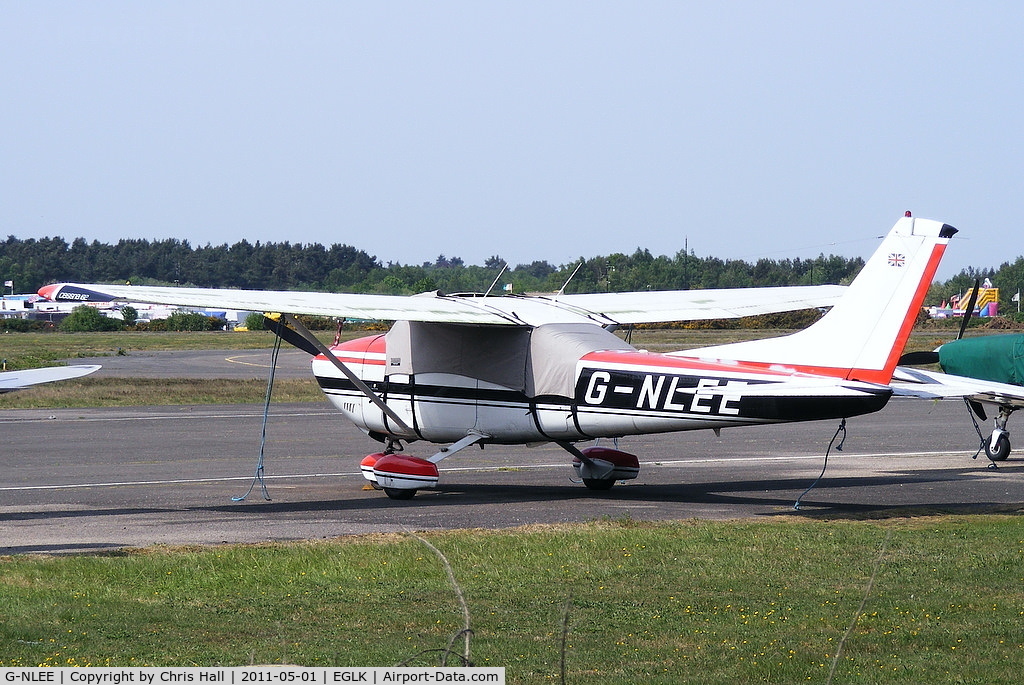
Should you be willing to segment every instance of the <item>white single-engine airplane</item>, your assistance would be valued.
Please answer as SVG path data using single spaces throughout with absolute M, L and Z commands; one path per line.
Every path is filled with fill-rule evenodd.
M 314 354 L 312 370 L 323 391 L 340 412 L 385 447 L 361 462 L 363 475 L 393 498 L 405 499 L 438 482 L 438 463 L 470 445 L 556 443 L 571 454 L 579 478 L 591 489 L 605 489 L 639 474 L 638 457 L 609 447 L 577 448 L 577 442 L 641 434 L 850 417 L 880 410 L 894 393 L 890 381 L 943 253 L 956 229 L 941 222 L 908 216 L 897 222 L 849 288 L 830 286 L 542 296 L 445 296 L 435 293 L 412 297 L 160 287 L 59 284 L 43 287 L 38 294 L 52 300 L 118 299 L 134 302 L 286 313 L 278 334 Z M 732 317 L 831 305 L 832 309 L 811 327 L 787 336 L 664 354 L 637 350 L 610 331 L 629 324 Z M 294 313 L 397 321 L 389 332 L 325 347 L 293 318 Z M 445 444 L 428 459 L 404 454 L 403 441 Z

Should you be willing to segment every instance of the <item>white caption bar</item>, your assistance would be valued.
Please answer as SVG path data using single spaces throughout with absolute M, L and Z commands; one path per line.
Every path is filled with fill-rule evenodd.
M 426 668 L 421 667 L 369 668 L 350 667 L 328 668 L 313 668 L 286 666 L 258 666 L 214 668 L 192 667 L 146 667 L 20 668 L 0 667 L 0 684 L 107 685 L 154 685 L 171 683 L 224 685 L 297 684 L 305 683 L 324 685 L 351 683 L 411 685 L 421 683 L 483 683 L 491 685 L 505 685 L 505 671 L 504 667 Z

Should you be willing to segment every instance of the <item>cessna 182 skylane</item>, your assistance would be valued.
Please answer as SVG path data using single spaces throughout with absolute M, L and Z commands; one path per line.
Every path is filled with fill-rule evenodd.
M 385 447 L 361 461 L 363 475 L 393 498 L 405 499 L 438 482 L 438 463 L 470 445 L 557 443 L 571 455 L 579 478 L 590 488 L 602 490 L 639 474 L 637 456 L 607 447 L 578 448 L 577 442 L 641 434 L 850 417 L 880 410 L 894 394 L 889 382 L 945 248 L 957 230 L 941 222 L 909 216 L 899 219 L 849 288 L 830 286 L 542 296 L 445 296 L 435 293 L 412 297 L 160 287 L 59 284 L 43 287 L 39 295 L 54 300 L 122 299 L 126 301 L 284 313 L 291 329 L 278 328 L 280 335 L 313 353 L 312 371 L 329 400 L 350 420 Z M 831 310 L 810 328 L 783 337 L 663 354 L 639 351 L 611 332 L 628 324 L 732 317 L 831 305 Z M 293 318 L 294 313 L 396 321 L 390 331 L 325 348 Z M 434 442 L 445 446 L 427 459 L 405 454 L 403 443 Z

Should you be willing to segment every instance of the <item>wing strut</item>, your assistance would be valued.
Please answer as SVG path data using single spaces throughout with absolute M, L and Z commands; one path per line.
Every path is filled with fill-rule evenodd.
M 435 464 L 457 452 L 490 436 L 476 431 L 470 431 L 466 436 L 450 446 L 441 448 L 436 454 L 426 460 Z
M 265 396 L 262 427 L 258 458 L 254 478 L 247 491 L 243 495 L 230 498 L 235 502 L 244 501 L 252 491 L 256 483 L 260 484 L 263 496 L 266 501 L 271 501 L 264 477 L 264 452 L 266 441 L 266 433 L 269 415 L 269 410 L 277 365 L 283 336 L 279 335 L 275 338 L 275 342 L 272 354 L 272 359 Z M 284 328 L 279 322 L 273 321 L 274 325 Z
M 287 313 L 282 313 L 282 318 L 307 342 L 344 374 L 355 386 L 362 393 L 391 420 L 406 433 L 413 433 L 412 429 L 361 379 L 343 363 L 321 342 L 303 325 L 292 315 Z

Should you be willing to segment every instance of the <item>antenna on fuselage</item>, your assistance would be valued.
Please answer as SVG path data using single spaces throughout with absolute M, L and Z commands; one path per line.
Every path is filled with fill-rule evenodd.
M 557 292 L 556 295 L 563 295 L 565 290 L 565 289 L 581 267 L 582 267 L 585 262 L 581 261 L 574 270 L 570 276 L 563 285 Z
M 503 266 L 499 273 L 485 293 L 483 297 L 488 297 L 495 286 L 502 275 L 508 267 L 507 261 Z

